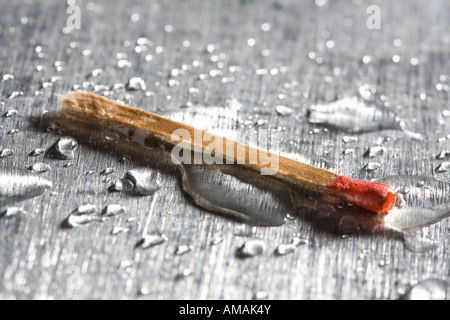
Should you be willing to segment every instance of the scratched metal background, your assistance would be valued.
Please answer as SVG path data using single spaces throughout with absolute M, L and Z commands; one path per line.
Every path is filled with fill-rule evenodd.
M 340 173 L 366 179 L 387 175 L 416 174 L 450 180 L 450 172 L 436 173 L 436 154 L 450 147 L 450 139 L 440 139 L 450 133 L 450 119 L 444 110 L 449 109 L 450 43 L 450 7 L 448 1 L 326 1 L 123 1 L 77 0 L 75 4 L 80 8 L 81 30 L 66 31 L 68 5 L 63 1 L 0 1 L 0 74 L 12 74 L 14 78 L 0 82 L 0 113 L 16 108 L 18 115 L 0 118 L 0 149 L 12 148 L 16 155 L 0 160 L 2 166 L 27 167 L 37 161 L 47 163 L 53 170 L 42 175 L 54 182 L 54 188 L 44 195 L 21 204 L 28 214 L 0 220 L 0 298 L 41 299 L 245 299 L 262 298 L 285 299 L 399 299 L 413 284 L 425 279 L 448 279 L 450 255 L 447 241 L 433 250 L 419 253 L 408 250 L 400 237 L 387 233 L 360 232 L 343 235 L 334 226 L 324 227 L 299 213 L 281 227 L 251 227 L 229 218 L 197 208 L 181 191 L 178 173 L 171 164 L 144 154 L 124 162 L 125 146 L 102 147 L 99 139 L 86 129 L 71 167 L 64 167 L 65 161 L 29 157 L 30 151 L 38 147 L 47 148 L 66 130 L 48 130 L 46 116 L 60 109 L 55 95 L 78 87 L 101 91 L 137 75 L 145 80 L 148 91 L 115 92 L 112 97 L 163 115 L 171 110 L 187 112 L 199 105 L 224 106 L 231 97 L 241 102 L 240 119 L 249 123 L 262 119 L 262 126 L 280 131 L 285 138 L 282 147 L 291 152 L 289 141 L 300 146 L 301 150 L 334 161 Z M 396 130 L 361 134 L 358 141 L 345 143 L 342 138 L 348 134 L 308 124 L 306 120 L 306 107 L 317 102 L 328 101 L 342 94 L 358 95 L 359 85 L 369 83 L 406 122 L 409 130 L 424 134 L 426 141 L 412 141 Z M 162 187 L 154 196 L 138 197 L 108 192 L 107 188 L 127 170 L 145 165 L 160 169 Z M 69 230 L 61 227 L 61 223 L 79 204 L 91 202 L 101 208 L 111 203 L 119 203 L 127 207 L 127 213 L 107 221 Z M 382 164 L 379 170 L 368 172 L 362 169 L 369 160 L 363 155 L 380 137 L 389 139 L 386 153 L 374 159 Z M 267 246 L 262 255 L 247 259 L 236 257 L 236 251 L 247 239 L 262 238 Z M 134 248 L 144 231 L 165 233 L 169 240 L 145 251 Z M 278 244 L 290 242 L 295 235 L 308 241 L 286 256 L 275 256 L 274 251 Z M 378 5 L 381 11 L 381 30 L 371 30 L 366 27 L 368 5 Z M 275 112 L 276 105 L 286 105 L 294 110 L 293 116 L 283 117 Z M 174 254 L 179 245 L 192 245 L 192 251 L 182 255 Z M 129 227 L 131 232 L 111 236 L 114 226 Z M 125 52 L 132 67 L 118 68 L 116 62 L 125 56 Z M 448 222 L 444 221 L 434 230 L 441 235 L 448 233 Z M 109 176 L 99 175 L 108 166 L 117 170 Z M 91 75 L 94 69 L 104 69 L 97 77 Z M 363 56 L 372 56 L 370 63 L 362 63 Z M 18 134 L 7 134 L 11 129 L 19 129 Z M 20 96 L 7 99 L 16 90 Z M 211 245 L 220 236 L 223 242 Z M 344 155 L 346 148 L 355 150 Z M 393 62 L 396 54 L 401 60 Z

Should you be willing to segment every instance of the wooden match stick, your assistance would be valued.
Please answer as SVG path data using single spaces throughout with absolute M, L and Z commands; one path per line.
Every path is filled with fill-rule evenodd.
M 145 132 L 150 136 L 166 143 L 177 145 L 181 143 L 185 146 L 189 146 L 190 150 L 202 152 L 211 152 L 211 141 L 220 142 L 222 146 L 232 145 L 234 148 L 224 148 L 221 153 L 213 149 L 215 157 L 221 157 L 227 161 L 243 165 L 254 170 L 262 171 L 271 169 L 267 159 L 271 154 L 244 144 L 211 134 L 182 123 L 176 122 L 152 113 L 118 103 L 98 95 L 86 92 L 71 92 L 62 98 L 62 112 L 66 115 L 85 122 L 100 122 L 108 125 L 133 128 Z M 340 175 L 325 169 L 319 168 L 281 156 L 276 155 L 278 163 L 278 170 L 274 173 L 274 177 L 296 185 L 336 197 L 374 212 L 387 213 L 396 201 L 397 196 L 392 187 L 380 183 L 363 181 Z M 191 139 L 200 133 L 209 139 Z M 176 133 L 181 131 L 188 133 L 189 138 Z M 265 161 L 261 161 L 263 157 L 254 157 L 254 155 L 266 155 Z

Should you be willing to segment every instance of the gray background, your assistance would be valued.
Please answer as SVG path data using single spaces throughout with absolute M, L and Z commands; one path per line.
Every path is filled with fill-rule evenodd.
M 450 172 L 436 173 L 437 154 L 450 147 L 450 139 L 442 139 L 450 133 L 448 113 L 449 106 L 450 10 L 449 1 L 194 1 L 75 1 L 81 12 L 81 29 L 69 32 L 66 27 L 68 5 L 63 1 L 0 1 L 0 74 L 12 74 L 14 78 L 0 82 L 0 112 L 17 109 L 17 116 L 0 118 L 0 149 L 12 148 L 16 155 L 0 160 L 2 166 L 27 167 L 40 160 L 53 168 L 42 175 L 53 181 L 54 187 L 44 195 L 21 204 L 28 214 L 0 220 L 0 298 L 110 299 L 243 299 L 262 298 L 285 299 L 399 299 L 413 284 L 425 279 L 448 279 L 450 259 L 447 240 L 433 250 L 422 252 L 408 251 L 400 237 L 387 233 L 362 232 L 343 234 L 333 226 L 324 227 L 298 213 L 280 227 L 253 227 L 195 206 L 182 192 L 177 171 L 167 159 L 161 161 L 147 153 L 122 162 L 127 146 L 103 147 L 101 141 L 85 127 L 74 161 L 65 161 L 30 157 L 29 153 L 37 147 L 48 148 L 63 134 L 70 134 L 70 129 L 48 128 L 47 114 L 60 110 L 56 95 L 79 88 L 102 94 L 115 84 L 126 84 L 130 77 L 139 76 L 146 81 L 146 91 L 111 90 L 110 97 L 164 115 L 194 112 L 200 106 L 220 106 L 210 109 L 209 116 L 222 114 L 204 126 L 253 132 L 259 128 L 252 125 L 259 119 L 263 127 L 279 132 L 280 150 L 295 153 L 299 150 L 330 160 L 340 173 L 363 179 L 402 174 L 425 175 L 449 182 Z M 361 84 L 373 86 L 386 105 L 405 119 L 408 129 L 426 136 L 424 141 L 412 141 L 399 131 L 390 130 L 357 135 L 357 141 L 344 143 L 348 133 L 328 129 L 307 123 L 307 108 L 313 104 L 331 100 L 343 94 L 356 95 Z M 127 170 L 148 164 L 160 171 L 161 189 L 152 196 L 140 197 L 108 192 L 107 188 Z M 61 222 L 76 208 L 87 201 L 101 209 L 110 203 L 120 203 L 127 208 L 127 213 L 105 221 L 69 230 L 61 228 Z M 236 251 L 247 239 L 264 239 L 267 248 L 260 256 L 244 259 L 236 257 Z M 363 154 L 381 138 L 387 151 L 376 158 L 382 168 L 372 172 L 362 170 L 369 160 Z M 169 238 L 165 243 L 146 250 L 133 248 L 145 232 L 162 232 Z M 276 256 L 273 251 L 280 243 L 289 243 L 295 236 L 308 241 L 286 256 Z M 367 7 L 374 4 L 381 9 L 381 30 L 367 29 Z M 242 105 L 237 120 L 222 110 L 230 99 L 237 99 Z M 448 221 L 443 221 L 430 232 L 442 237 L 448 234 Z M 294 109 L 293 115 L 284 118 L 274 110 L 278 104 Z M 180 245 L 192 245 L 192 251 L 182 255 L 174 254 Z M 123 68 L 116 67 L 124 52 L 132 66 Z M 114 226 L 129 227 L 129 232 L 111 236 Z M 108 176 L 99 175 L 108 166 L 116 171 Z M 371 63 L 363 63 L 363 56 L 371 56 Z M 94 69 L 104 70 L 97 76 L 91 75 Z M 8 98 L 14 91 L 20 92 L 16 98 Z M 12 129 L 19 129 L 17 134 L 7 134 Z M 211 245 L 220 236 L 223 242 Z M 392 61 L 397 54 L 401 61 Z

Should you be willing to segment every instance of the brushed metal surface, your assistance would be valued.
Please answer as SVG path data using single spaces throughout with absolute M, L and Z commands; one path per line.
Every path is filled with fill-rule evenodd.
M 0 114 L 18 110 L 0 118 L 0 150 L 10 148 L 15 154 L 0 159 L 1 167 L 27 168 L 37 162 L 43 162 L 52 168 L 41 177 L 53 181 L 53 188 L 41 196 L 19 203 L 27 213 L 0 219 L 0 299 L 245 299 L 262 298 L 285 299 L 398 299 L 416 282 L 426 279 L 448 279 L 450 255 L 447 240 L 435 249 L 420 253 L 408 250 L 399 236 L 391 233 L 358 232 L 344 235 L 336 225 L 325 224 L 310 211 L 298 210 L 284 225 L 276 227 L 252 227 L 228 217 L 201 209 L 182 191 L 178 170 L 160 150 L 137 150 L 130 146 L 105 140 L 103 129 L 66 124 L 54 114 L 60 108 L 56 95 L 78 88 L 97 92 L 159 114 L 189 120 L 196 111 L 205 113 L 204 128 L 233 131 L 256 139 L 258 130 L 270 129 L 278 140 L 280 150 L 290 153 L 309 153 L 329 160 L 340 173 L 361 179 L 410 174 L 427 176 L 449 181 L 450 173 L 435 171 L 441 162 L 436 156 L 450 147 L 449 86 L 450 68 L 449 1 L 243 1 L 74 1 L 80 12 L 80 29 L 68 31 L 67 20 L 74 13 L 64 1 L 2 1 L 0 18 Z M 412 140 L 401 131 L 389 130 L 352 134 L 307 123 L 308 106 L 346 95 L 359 96 L 359 89 L 364 83 L 376 88 L 377 99 L 404 119 L 408 129 L 426 137 L 423 141 Z M 111 192 L 110 186 L 129 170 L 147 166 L 159 171 L 160 189 L 150 196 L 137 196 L 122 192 Z M 100 210 L 111 204 L 121 204 L 127 209 L 125 213 L 71 229 L 63 228 L 62 223 L 76 208 L 85 203 L 92 203 Z M 48 149 L 60 138 L 67 135 L 76 138 L 78 143 L 74 159 L 61 160 L 29 155 L 36 148 Z M 266 248 L 260 255 L 243 259 L 235 253 L 249 239 L 263 239 Z M 381 9 L 381 30 L 367 28 L 367 8 L 374 3 Z M 163 234 L 167 239 L 158 245 L 146 249 L 135 247 L 145 234 Z M 279 244 L 290 242 L 296 237 L 306 240 L 287 255 L 276 255 L 275 251 Z M 126 85 L 133 76 L 145 81 L 145 90 L 125 90 Z M 449 223 L 446 219 L 433 227 L 436 235 L 447 236 Z M 368 149 L 378 144 L 385 146 L 385 152 L 372 158 L 365 156 Z M 238 111 L 226 108 L 229 99 L 236 99 L 242 105 Z M 376 171 L 363 170 L 370 160 L 381 164 Z M 284 115 L 276 111 L 280 105 L 294 110 Z M 106 168 L 114 168 L 114 173 L 101 174 Z

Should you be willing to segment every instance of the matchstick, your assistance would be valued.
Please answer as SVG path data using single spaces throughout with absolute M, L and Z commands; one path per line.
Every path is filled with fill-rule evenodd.
M 377 213 L 387 213 L 394 204 L 397 196 L 393 188 L 380 183 L 363 181 L 340 175 L 331 171 L 290 159 L 279 155 L 275 155 L 239 142 L 217 136 L 185 124 L 174 121 L 152 113 L 118 103 L 101 96 L 86 92 L 70 92 L 62 98 L 62 112 L 68 116 L 86 122 L 100 122 L 107 125 L 131 128 L 166 143 L 176 146 L 181 146 L 195 152 L 210 154 L 216 159 L 220 158 L 225 159 L 227 163 L 241 164 L 251 169 L 267 174 L 273 174 L 274 177 L 295 185 L 330 195 Z M 273 170 L 273 163 L 276 159 L 276 170 Z M 227 146 L 222 148 L 214 148 L 214 146 Z

